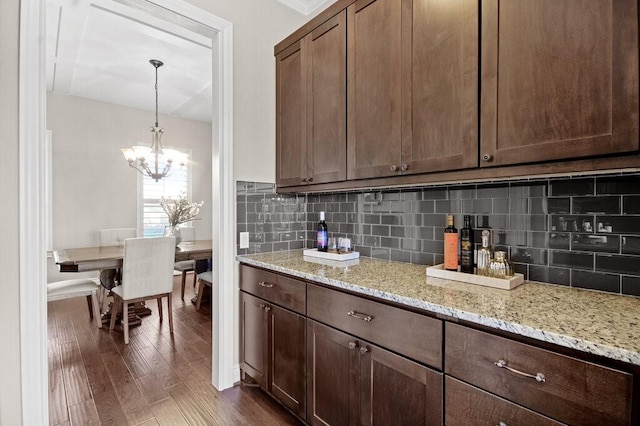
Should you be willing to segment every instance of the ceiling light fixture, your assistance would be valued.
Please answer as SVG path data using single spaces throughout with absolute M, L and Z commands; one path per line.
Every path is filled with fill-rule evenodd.
M 158 126 L 158 68 L 164 65 L 161 61 L 153 59 L 149 61 L 155 68 L 155 92 L 156 96 L 155 111 L 155 122 L 154 126 L 150 128 L 152 135 L 152 141 L 150 146 L 137 145 L 130 148 L 123 148 L 122 151 L 130 166 L 142 174 L 150 177 L 157 182 L 162 178 L 168 175 L 174 162 L 184 167 L 188 159 L 188 155 L 177 150 L 163 148 L 161 140 L 164 130 Z M 148 164 L 151 157 L 153 164 Z

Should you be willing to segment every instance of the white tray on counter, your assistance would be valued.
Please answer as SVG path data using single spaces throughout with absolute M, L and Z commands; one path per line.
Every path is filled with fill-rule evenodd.
M 360 253 L 355 251 L 344 253 L 334 253 L 318 251 L 317 249 L 306 249 L 303 251 L 303 255 L 306 256 L 337 261 L 344 261 L 356 259 L 360 258 Z
M 497 278 L 473 274 L 444 270 L 444 264 L 440 264 L 438 265 L 430 266 L 426 268 L 426 275 L 429 276 L 446 279 L 473 284 L 502 289 L 510 290 L 524 283 L 524 278 L 523 274 L 516 273 L 514 276 L 507 279 Z
M 348 260 L 333 260 L 316 257 L 308 256 L 303 256 L 304 261 L 322 265 L 331 267 L 335 267 L 346 268 L 351 266 L 355 266 L 359 264 L 359 258 L 352 259 Z

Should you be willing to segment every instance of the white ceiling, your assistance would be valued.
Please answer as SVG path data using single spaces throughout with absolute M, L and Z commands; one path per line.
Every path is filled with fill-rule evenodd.
M 169 12 L 144 0 L 47 0 L 46 35 L 47 89 L 54 92 L 87 98 L 151 111 L 155 110 L 154 67 L 148 63 L 150 59 L 159 59 L 165 64 L 158 71 L 159 113 L 210 122 L 212 117 L 211 80 L 212 75 L 211 48 L 212 30 L 178 15 Z M 277 0 L 305 15 L 335 0 Z
M 54 92 L 82 97 L 153 111 L 155 107 L 155 68 L 149 63 L 149 59 L 158 59 L 165 63 L 158 71 L 159 109 L 161 113 L 210 122 L 212 115 L 211 84 L 212 69 L 211 39 L 206 30 L 192 24 L 189 30 L 179 23 L 169 22 L 171 18 L 142 8 L 145 2 L 138 0 L 47 0 L 47 37 L 46 44 L 47 66 L 47 89 Z

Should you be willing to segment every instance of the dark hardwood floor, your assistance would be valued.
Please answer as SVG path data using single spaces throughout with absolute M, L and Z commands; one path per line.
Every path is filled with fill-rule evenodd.
M 163 313 L 165 320 L 161 325 L 157 312 L 157 304 L 151 301 L 146 304 L 153 310 L 152 315 L 144 317 L 141 325 L 131 328 L 129 345 L 125 345 L 121 328 L 109 332 L 108 323 L 100 330 L 90 321 L 86 301 L 84 297 L 48 303 L 49 416 L 51 425 L 299 425 L 299 421 L 268 396 L 258 389 L 240 385 L 219 393 L 211 384 L 211 323 L 208 312 L 198 312 L 190 300 L 195 293 L 188 276 L 184 303 L 180 298 L 180 277 L 175 277 L 173 301 L 174 335 L 170 335 L 167 313 Z

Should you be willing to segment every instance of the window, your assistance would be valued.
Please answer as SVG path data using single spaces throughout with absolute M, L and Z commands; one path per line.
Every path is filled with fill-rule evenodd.
M 186 194 L 189 199 L 191 199 L 191 169 L 189 164 L 185 167 L 178 167 L 172 168 L 168 176 L 161 179 L 157 182 L 153 179 L 147 176 L 140 175 L 141 187 L 139 191 L 139 208 L 142 227 L 142 233 L 143 237 L 154 237 L 163 236 L 165 227 L 169 223 L 166 215 L 160 205 L 160 201 L 161 197 L 170 198 L 175 198 L 182 193 Z M 183 152 L 188 152 L 187 150 L 179 149 Z

